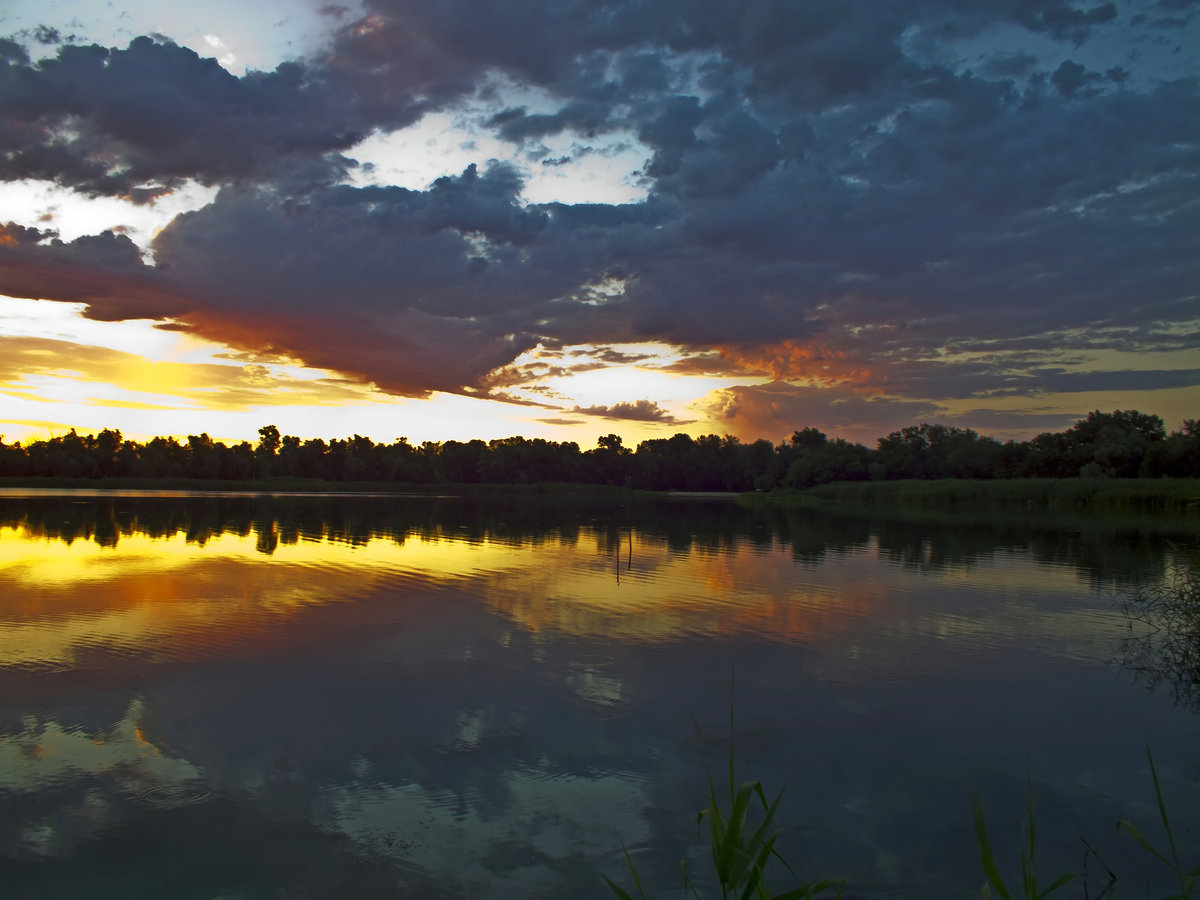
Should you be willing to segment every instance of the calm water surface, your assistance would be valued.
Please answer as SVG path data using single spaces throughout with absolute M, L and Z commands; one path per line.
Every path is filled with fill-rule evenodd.
M 743 510 L 730 502 L 566 503 L 543 499 L 49 495 L 0 495 L 0 894 L 6 897 L 606 897 L 601 872 L 626 883 L 622 841 L 661 896 L 679 888 L 679 859 L 704 872 L 708 850 L 695 825 L 708 769 L 726 771 L 731 675 L 736 679 L 734 746 L 739 775 L 785 791 L 780 848 L 801 877 L 848 875 L 852 896 L 975 897 L 982 880 L 971 824 L 972 794 L 982 796 L 1002 866 L 1014 866 L 1027 771 L 1037 796 L 1042 877 L 1083 869 L 1085 836 L 1132 897 L 1168 884 L 1114 823 L 1130 817 L 1157 840 L 1156 809 L 1144 748 L 1151 745 L 1186 857 L 1200 862 L 1200 721 L 1195 691 L 1136 647 L 1118 598 L 1196 548 L 1195 526 L 1018 521 L 936 523 Z M 1108 881 L 1094 859 L 1087 861 L 1091 897 Z

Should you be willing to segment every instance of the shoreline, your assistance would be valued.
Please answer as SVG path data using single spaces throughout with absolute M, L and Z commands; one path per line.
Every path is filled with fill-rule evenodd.
M 351 498 L 356 497 L 446 499 L 460 497 L 531 497 L 621 500 L 656 497 L 661 499 L 731 501 L 750 508 L 808 508 L 847 512 L 989 513 L 1170 514 L 1192 517 L 1200 513 L 1200 479 L 1025 479 L 981 480 L 961 479 L 836 482 L 805 489 L 743 492 L 670 490 L 656 491 L 578 482 L 494 483 L 438 483 L 344 482 L 289 478 L 238 481 L 179 478 L 132 478 L 0 477 L 0 497 L 71 495 L 151 497 L 159 496 L 226 497 L 250 496 Z
M 1044 512 L 1100 514 L 1176 514 L 1190 516 L 1200 514 L 1200 479 L 1046 479 L 970 480 L 966 479 L 836 482 L 798 491 L 781 491 L 744 494 L 742 502 L 752 506 L 801 507 L 865 511 L 918 511 L 952 513 L 977 512 Z

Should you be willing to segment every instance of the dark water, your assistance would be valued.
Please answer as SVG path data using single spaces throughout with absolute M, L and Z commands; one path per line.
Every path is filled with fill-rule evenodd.
M 591 505 L 545 499 L 0 496 L 0 897 L 607 897 L 601 872 L 627 884 L 622 841 L 658 896 L 678 895 L 680 858 L 705 873 L 709 853 L 694 816 L 705 800 L 705 770 L 727 771 L 731 672 L 736 680 L 734 751 L 739 775 L 784 794 L 779 848 L 800 877 L 848 876 L 848 896 L 977 897 L 982 878 L 972 827 L 972 794 L 981 795 L 1002 868 L 1015 872 L 1027 772 L 1036 794 L 1042 883 L 1068 869 L 1088 874 L 1060 896 L 1096 896 L 1109 879 L 1079 839 L 1095 847 L 1127 896 L 1160 896 L 1170 885 L 1159 865 L 1114 826 L 1127 817 L 1163 844 L 1144 747 L 1151 745 L 1184 859 L 1200 864 L 1200 726 L 1195 687 L 1136 643 L 1119 598 L 1195 554 L 1193 524 L 1008 521 L 921 522 L 743 510 L 729 502 L 671 501 Z

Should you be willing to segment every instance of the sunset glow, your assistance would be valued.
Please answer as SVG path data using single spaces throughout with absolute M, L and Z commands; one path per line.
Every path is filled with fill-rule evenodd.
M 1196 195 L 1200 21 L 1146 2 L 966 12 L 950 3 L 826 15 L 805 4 L 702 4 L 667 21 L 650 5 L 617 3 L 603 16 L 535 4 L 523 13 L 421 0 L 368 0 L 343 6 L 51 2 L 16 2 L 0 13 L 5 72 L 0 100 L 0 432 L 8 442 L 117 427 L 130 439 L 207 433 L 223 441 L 251 440 L 266 422 L 298 436 L 449 441 L 521 435 L 591 445 L 614 432 L 628 445 L 681 432 L 779 440 L 808 425 L 867 444 L 901 425 L 937 421 L 1008 439 L 1060 429 L 1094 409 L 1138 408 L 1177 428 L 1200 396 Z

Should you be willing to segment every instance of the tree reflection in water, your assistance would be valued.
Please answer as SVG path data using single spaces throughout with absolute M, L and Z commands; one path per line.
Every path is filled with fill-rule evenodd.
M 1179 563 L 1170 567 L 1165 578 L 1161 582 L 1137 587 L 1122 604 L 1123 611 L 1130 617 L 1130 632 L 1121 645 L 1121 664 L 1136 674 L 1135 678 L 1152 691 L 1160 685 L 1167 685 L 1176 703 L 1194 712 L 1200 712 L 1200 554 L 1187 563 Z

